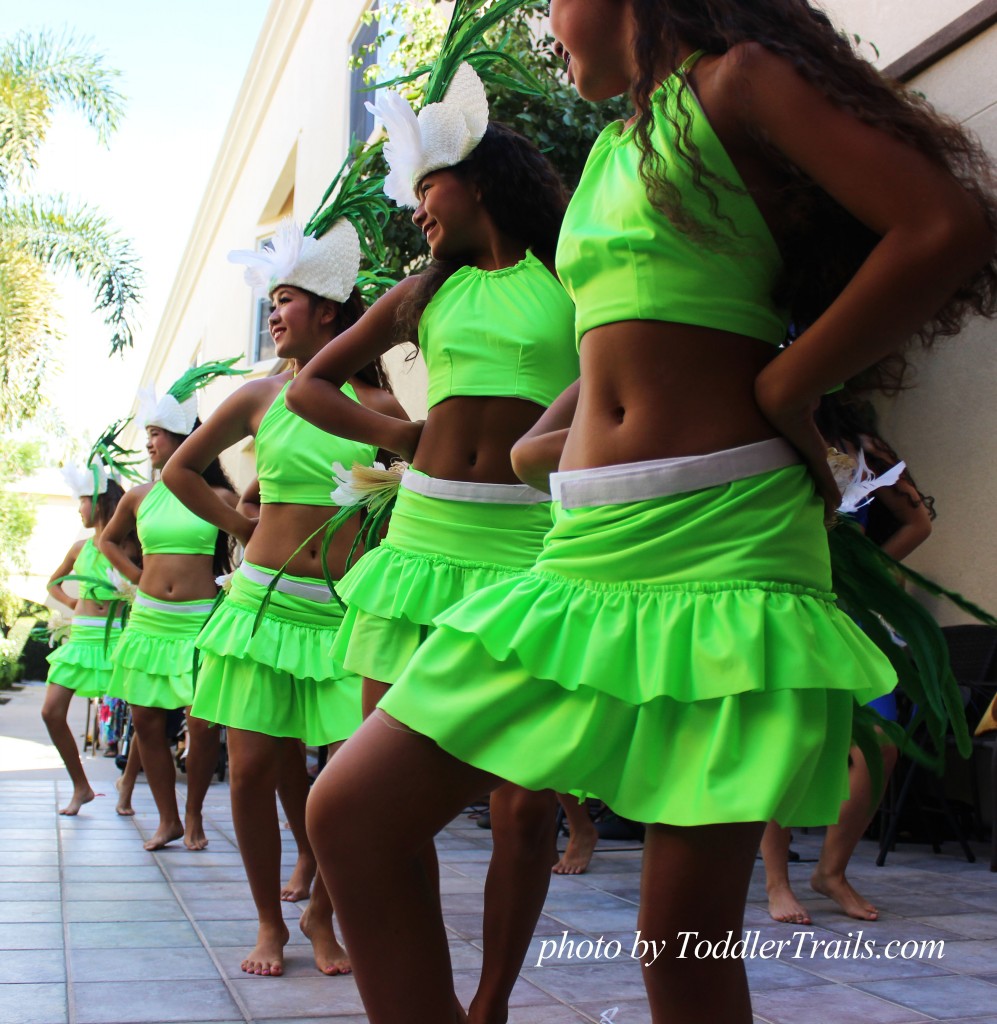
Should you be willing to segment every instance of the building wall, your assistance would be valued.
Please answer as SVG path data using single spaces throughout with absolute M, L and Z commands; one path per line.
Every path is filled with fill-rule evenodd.
M 938 516 L 932 537 L 909 560 L 915 569 L 997 611 L 997 549 L 989 525 L 989 510 L 997 506 L 997 479 L 995 475 L 997 422 L 997 323 L 976 319 L 956 338 L 943 340 L 928 352 L 914 352 L 916 386 L 897 398 L 880 402 L 882 431 L 909 464 L 921 489 L 935 497 Z M 935 106 L 976 133 L 992 155 L 997 154 L 997 29 L 993 26 L 913 79 L 909 85 L 925 94 Z M 825 7 L 840 26 L 877 44 L 884 68 L 976 5 L 970 0 L 826 0 Z M 944 624 L 967 620 L 948 604 L 924 598 Z
M 308 220 L 346 154 L 349 134 L 348 115 L 350 45 L 370 0 L 273 0 L 225 136 L 144 375 L 144 383 L 154 382 L 159 395 L 192 363 L 247 354 L 255 328 L 256 299 L 243 280 L 243 269 L 226 261 L 229 250 L 252 248 L 288 214 L 300 225 Z M 400 398 L 414 417 L 424 415 L 424 371 L 420 365 L 405 362 L 401 353 L 392 353 L 388 359 Z M 240 490 L 254 476 L 252 442 L 242 442 L 223 456 L 223 462 Z M 239 385 L 239 378 L 217 381 L 200 393 L 200 411 L 203 419 Z M 280 371 L 280 361 L 270 360 L 254 366 L 253 377 Z

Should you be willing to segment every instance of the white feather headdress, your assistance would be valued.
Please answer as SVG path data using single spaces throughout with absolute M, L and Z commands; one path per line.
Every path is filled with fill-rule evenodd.
M 60 469 L 62 476 L 74 499 L 78 500 L 83 497 L 103 494 L 107 492 L 108 480 L 108 475 L 102 463 L 96 462 L 87 467 L 83 467 L 75 464 L 67 464 Z
M 431 171 L 453 166 L 466 159 L 482 140 L 488 125 L 489 107 L 484 85 L 471 65 L 463 62 L 456 71 L 440 101 L 426 104 L 417 115 L 406 99 L 392 89 L 378 93 L 374 104 L 366 103 L 367 108 L 383 123 L 388 135 L 383 151 L 390 169 L 384 184 L 384 193 L 401 207 L 416 208 L 419 203 L 415 190 L 422 178 Z
M 213 361 L 190 368 L 170 386 L 166 394 L 157 400 L 154 388 L 149 386 L 138 391 L 139 421 L 145 427 L 155 426 L 179 435 L 187 436 L 193 431 L 198 414 L 196 392 L 218 377 L 246 374 L 249 370 L 232 368 L 240 357 L 235 357 L 225 360 Z
M 341 218 L 319 239 L 305 233 L 292 219 L 282 220 L 269 248 L 259 250 L 234 250 L 228 254 L 228 261 L 246 266 L 245 279 L 248 284 L 269 294 L 280 285 L 289 285 L 338 302 L 345 302 L 353 291 L 359 271 L 361 258 L 361 244 L 356 230 L 349 220 Z

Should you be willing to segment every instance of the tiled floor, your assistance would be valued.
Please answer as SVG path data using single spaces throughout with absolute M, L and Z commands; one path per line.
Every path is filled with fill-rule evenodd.
M 153 855 L 142 851 L 139 840 L 154 828 L 153 804 L 144 783 L 136 791 L 137 818 L 120 818 L 114 813 L 113 766 L 102 758 L 86 762 L 100 796 L 76 818 L 61 818 L 55 813 L 70 791 L 37 719 L 43 688 L 29 685 L 0 710 L 0 1024 L 164 1024 L 168 1022 L 256 1022 L 357 1024 L 365 1019 L 352 977 L 325 978 L 316 973 L 296 923 L 301 907 L 287 904 L 285 912 L 293 933 L 284 978 L 245 977 L 237 965 L 254 938 L 253 910 L 233 836 L 227 785 L 213 785 L 207 807 L 209 850 L 193 854 L 176 845 Z M 883 918 L 872 926 L 850 921 L 822 897 L 805 900 L 816 921 L 802 939 L 767 917 L 760 867 L 754 878 L 747 921 L 749 940 L 794 939 L 780 957 L 747 961 L 757 1020 L 783 1024 L 897 1024 L 941 1020 L 956 1024 L 997 1022 L 997 876 L 988 873 L 983 849 L 975 866 L 961 860 L 953 843 L 936 856 L 926 847 L 901 847 L 881 870 L 874 867 L 872 845 L 862 844 L 852 870 L 857 887 L 880 904 Z M 623 844 L 604 844 L 584 877 L 554 877 L 530 956 L 514 996 L 511 1024 L 567 1024 L 580 1021 L 649 1024 L 638 967 L 629 955 L 634 939 L 639 853 Z M 439 842 L 444 902 L 459 995 L 473 991 L 480 962 L 480 902 L 491 837 L 464 817 L 445 831 Z M 560 941 L 566 931 L 568 941 L 619 940 L 623 953 L 616 959 L 552 959 L 536 967 L 543 942 Z M 885 959 L 885 943 L 944 940 L 944 958 Z M 792 869 L 802 894 L 820 837 L 802 835 L 795 845 L 805 860 Z M 881 956 L 863 960 L 851 955 L 860 936 L 875 941 Z M 283 842 L 289 868 L 294 845 L 287 833 Z

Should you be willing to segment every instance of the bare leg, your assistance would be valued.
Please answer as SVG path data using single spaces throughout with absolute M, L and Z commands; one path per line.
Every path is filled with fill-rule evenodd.
M 214 724 L 192 716 L 189 707 L 186 711 L 188 748 L 186 760 L 187 792 L 185 811 L 184 845 L 191 850 L 203 850 L 209 845 L 203 829 L 203 803 L 217 767 L 220 748 L 220 729 Z
M 138 774 L 142 769 L 142 765 L 138 732 L 134 730 L 129 746 L 125 770 L 115 784 L 119 794 L 116 809 L 117 814 L 124 816 L 131 816 L 135 814 L 131 801 Z
M 166 734 L 166 710 L 159 708 L 152 708 L 132 705 L 133 722 L 140 741 L 143 767 L 159 813 L 160 820 L 156 833 L 144 845 L 145 850 L 154 851 L 183 836 L 184 830 L 180 820 L 175 790 L 176 778 L 175 767 Z
M 68 712 L 75 690 L 51 682 L 47 687 L 41 714 L 51 740 L 63 761 L 74 787 L 73 795 L 70 802 L 58 813 L 69 816 L 77 815 L 83 805 L 92 801 L 95 795 L 88 781 L 72 731 L 68 724 Z
M 302 932 L 312 944 L 316 966 L 324 974 L 330 976 L 351 973 L 351 966 L 348 954 L 336 937 L 333 925 L 333 906 L 320 872 L 315 878 L 312 894 L 308 904 L 300 919 L 299 925 Z
M 788 854 L 792 836 L 791 829 L 780 827 L 776 821 L 770 821 L 767 825 L 761 841 L 761 850 L 764 864 L 770 916 L 776 921 L 797 924 L 811 924 L 811 918 L 808 912 L 799 902 L 791 888 L 788 867 Z
M 861 920 L 873 921 L 878 919 L 878 910 L 852 887 L 844 873 L 859 841 L 870 823 L 883 793 L 873 795 L 871 778 L 862 752 L 857 747 L 850 750 L 849 785 L 849 797 L 842 805 L 838 823 L 828 827 L 818 863 L 811 878 L 811 885 L 814 890 L 834 900 L 848 916 Z M 897 748 L 889 745 L 882 747 L 884 766 L 884 781 L 888 779 L 897 759 Z
M 315 857 L 308 840 L 305 825 L 305 807 L 310 787 L 310 781 L 307 773 L 305 747 L 301 741 L 284 738 L 281 742 L 279 772 L 277 778 L 277 792 L 297 845 L 298 853 L 295 867 L 288 882 L 280 891 L 280 900 L 291 902 L 308 899 L 316 871 Z
M 586 804 L 570 794 L 557 794 L 557 798 L 565 813 L 569 828 L 569 840 L 565 851 L 552 869 L 556 874 L 580 874 L 586 871 L 591 860 L 598 838 L 598 832 L 590 817 Z
M 641 960 L 653 1024 L 752 1024 L 752 1014 L 743 958 L 695 956 L 696 943 L 705 940 L 715 943 L 730 937 L 731 944 L 740 939 L 749 882 L 764 825 L 760 822 L 682 828 L 662 825 L 649 825 L 646 834 L 638 926 L 641 939 L 668 943 L 655 960 L 651 951 Z M 685 958 L 681 957 L 685 931 L 699 933 L 688 940 Z
M 451 757 L 426 738 L 408 730 L 382 712 L 376 712 L 339 751 L 315 783 L 308 804 L 308 832 L 338 914 L 370 1024 L 446 1024 L 460 1020 L 454 994 L 448 944 L 441 914 L 437 882 L 426 874 L 424 854 L 434 835 L 469 802 L 498 784 L 498 780 Z
M 556 859 L 554 832 L 557 802 L 553 791 L 533 792 L 506 782 L 492 792 L 490 805 L 494 848 L 485 884 L 483 962 L 480 983 L 468 1011 L 468 1020 L 474 1024 L 503 1024 L 508 1018 L 508 1002 L 524 960 L 547 894 L 552 864 Z
M 240 851 L 259 918 L 257 944 L 241 963 L 242 971 L 259 975 L 279 975 L 283 973 L 283 949 L 290 936 L 282 915 L 280 896 L 280 865 L 281 847 L 276 802 L 276 788 L 282 751 L 280 739 L 230 727 L 227 732 L 231 772 L 231 794 L 234 823 Z

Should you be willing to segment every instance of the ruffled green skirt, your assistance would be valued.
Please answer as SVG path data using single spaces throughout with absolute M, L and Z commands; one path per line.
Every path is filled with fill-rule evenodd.
M 329 655 L 330 647 L 343 618 L 342 606 L 326 591 L 328 603 L 273 590 L 269 605 L 255 634 L 252 629 L 267 587 L 238 572 L 233 576 L 231 589 L 197 638 L 200 661 L 192 714 L 209 721 L 270 736 L 299 738 L 309 745 L 324 745 L 348 738 L 361 723 L 361 678 L 345 670 Z M 323 581 L 285 575 L 284 579 L 291 583 L 325 586 Z M 255 568 L 270 575 L 272 570 Z
M 122 632 L 120 624 L 113 625 L 108 638 L 104 620 L 94 618 L 76 619 L 72 624 L 69 640 L 46 657 L 49 665 L 47 681 L 75 691 L 78 696 L 87 698 L 103 696 L 107 691 L 112 672 L 111 655 L 116 647 Z
M 853 705 L 889 692 L 896 680 L 887 660 L 834 604 L 822 507 L 804 467 L 792 466 L 718 486 L 630 503 L 558 510 L 533 572 L 489 587 L 439 616 L 435 630 L 380 707 L 465 762 L 531 789 L 551 788 L 600 799 L 626 818 L 679 825 L 775 820 L 800 826 L 836 822 L 846 791 Z
M 356 674 L 394 684 L 429 633 L 437 616 L 456 602 L 496 582 L 517 577 L 532 567 L 551 523 L 550 503 L 516 504 L 448 500 L 416 493 L 403 486 L 399 490 L 385 541 L 362 557 L 335 587 L 349 608 L 333 649 L 333 656 Z
M 173 602 L 150 598 L 140 590 L 118 645 L 112 657 L 112 677 L 107 691 L 109 696 L 118 697 L 133 705 L 171 710 L 189 706 L 193 698 L 193 674 L 194 642 L 208 615 L 212 602 L 203 600 Z

